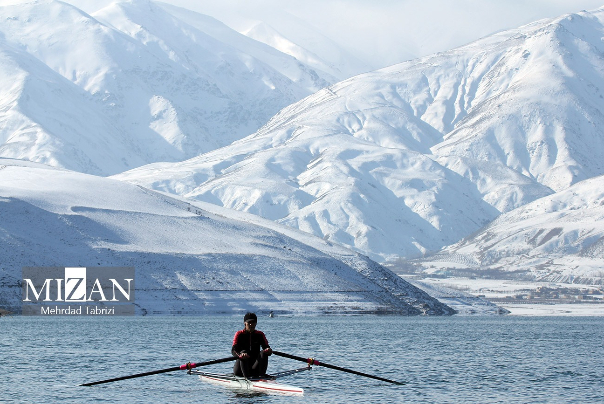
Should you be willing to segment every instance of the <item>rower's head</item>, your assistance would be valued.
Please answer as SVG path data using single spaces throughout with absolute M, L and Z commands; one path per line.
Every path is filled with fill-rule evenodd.
M 247 312 L 244 317 L 244 322 L 245 330 L 248 331 L 254 331 L 257 323 L 257 317 L 255 313 Z

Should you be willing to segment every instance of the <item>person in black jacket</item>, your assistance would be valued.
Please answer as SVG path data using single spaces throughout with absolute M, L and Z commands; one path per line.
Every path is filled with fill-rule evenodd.
M 263 332 L 256 330 L 257 318 L 256 314 L 247 312 L 244 317 L 244 329 L 236 332 L 233 340 L 232 353 L 237 359 L 233 371 L 235 375 L 247 378 L 270 378 L 266 373 L 268 365 L 268 357 L 273 353 Z

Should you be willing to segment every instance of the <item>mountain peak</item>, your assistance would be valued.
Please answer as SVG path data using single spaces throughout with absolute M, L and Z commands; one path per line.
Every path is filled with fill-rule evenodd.
M 604 127 L 602 105 L 604 74 L 600 64 L 604 28 L 601 11 L 543 21 L 493 35 L 456 49 L 363 74 L 328 87 L 280 111 L 256 133 L 233 144 L 182 163 L 144 167 L 117 177 L 143 185 L 257 214 L 351 247 L 378 260 L 426 255 L 474 233 L 500 215 L 595 176 L 604 174 L 604 165 L 601 161 L 604 139 L 599 128 Z
M 8 50 L 0 55 L 4 64 L 20 66 L 18 70 L 8 68 L 0 85 L 7 97 L 0 101 L 3 121 L 12 123 L 0 128 L 0 156 L 26 158 L 80 171 L 103 175 L 112 174 L 155 161 L 179 161 L 228 144 L 253 132 L 283 107 L 307 95 L 319 85 L 328 84 L 329 77 L 275 50 L 267 51 L 267 47 L 216 23 L 212 36 L 180 19 L 152 1 L 115 2 L 89 15 L 68 4 L 55 1 L 0 7 L 0 33 L 4 39 L 0 46 Z M 201 19 L 200 26 L 207 25 L 207 19 Z

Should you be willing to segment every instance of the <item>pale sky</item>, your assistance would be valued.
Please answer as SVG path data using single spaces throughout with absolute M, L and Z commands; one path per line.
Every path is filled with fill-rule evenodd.
M 288 27 L 287 22 L 279 23 L 285 13 L 295 16 L 311 25 L 320 32 L 377 68 L 460 46 L 495 32 L 520 26 L 540 19 L 557 17 L 563 14 L 594 9 L 604 6 L 604 0 L 301 0 L 163 0 L 168 3 L 189 8 L 195 11 L 210 15 L 240 31 L 245 30 L 245 19 L 263 19 L 287 37 L 292 35 L 284 32 Z
M 301 27 L 315 31 L 330 39 L 374 68 L 383 67 L 413 58 L 451 49 L 498 31 L 517 27 L 540 19 L 557 17 L 563 14 L 595 9 L 604 6 L 604 0 L 284 0 L 163 0 L 163 2 L 187 8 L 200 13 L 210 15 L 241 32 L 252 26 L 255 22 L 264 21 L 288 38 L 302 45 L 304 41 L 311 44 L 313 39 L 304 33 Z M 91 13 L 114 0 L 63 0 Z M 0 4 L 6 4 L 29 0 L 0 0 Z

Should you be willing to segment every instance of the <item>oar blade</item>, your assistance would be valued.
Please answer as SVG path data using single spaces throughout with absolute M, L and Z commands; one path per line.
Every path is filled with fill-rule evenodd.
M 273 351 L 273 354 L 291 359 L 296 360 L 307 363 L 310 365 L 314 365 L 321 366 L 357 375 L 378 380 L 397 385 L 405 385 L 405 383 L 388 379 L 373 375 L 337 366 L 318 361 L 312 358 L 305 358 L 277 351 Z
M 107 383 L 123 380 L 147 376 L 179 370 L 182 368 L 179 366 L 175 367 L 164 369 L 152 371 L 136 374 L 119 377 L 105 380 L 87 383 L 81 384 L 78 386 L 90 386 Z
M 180 370 L 186 370 L 198 367 L 210 365 L 235 360 L 236 358 L 232 356 L 228 357 L 204 362 L 196 363 L 189 363 L 182 365 L 174 367 L 141 373 L 130 375 L 99 381 L 81 384 L 78 386 L 90 386 L 107 383 L 123 380 L 147 376 L 169 372 Z

